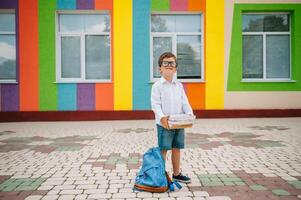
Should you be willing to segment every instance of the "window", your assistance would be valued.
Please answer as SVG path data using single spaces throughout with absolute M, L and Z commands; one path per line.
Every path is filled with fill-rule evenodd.
M 160 77 L 160 74 L 158 70 L 158 64 L 157 62 L 160 55 L 166 51 L 173 52 L 177 57 L 178 64 L 177 75 L 179 79 L 183 79 L 185 81 L 203 81 L 203 49 L 202 18 L 202 14 L 152 14 L 151 19 L 151 80 L 154 80 Z
M 290 17 L 288 13 L 268 13 L 264 14 L 256 13 L 245 13 L 243 16 L 243 24 L 242 28 L 243 34 L 243 73 L 242 75 L 243 79 L 254 80 L 286 80 L 291 79 L 290 60 Z
M 101 82 L 110 81 L 111 77 L 110 66 L 110 19 L 109 15 L 96 13 L 81 14 L 69 13 L 59 13 L 58 18 L 58 49 L 57 78 L 58 82 Z
M 16 82 L 16 42 L 15 21 L 15 14 L 11 12 L 8 12 L 4 13 L 0 13 L 0 81 L 1 83 L 5 83 Z

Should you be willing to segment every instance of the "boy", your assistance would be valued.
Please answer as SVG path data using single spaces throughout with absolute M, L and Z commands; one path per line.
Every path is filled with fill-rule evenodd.
M 169 129 L 168 121 L 169 115 L 176 114 L 180 114 L 184 113 L 193 115 L 192 109 L 189 103 L 182 84 L 178 81 L 176 77 L 177 65 L 177 60 L 175 55 L 169 52 L 166 52 L 161 55 L 158 61 L 161 78 L 152 86 L 151 99 L 151 103 L 152 109 L 155 114 L 156 124 L 157 126 L 158 144 L 161 150 L 162 155 L 165 161 L 166 159 L 167 150 L 171 150 L 172 153 L 173 179 L 179 181 L 179 182 L 190 183 L 190 178 L 180 173 L 180 149 L 184 149 L 184 129 Z

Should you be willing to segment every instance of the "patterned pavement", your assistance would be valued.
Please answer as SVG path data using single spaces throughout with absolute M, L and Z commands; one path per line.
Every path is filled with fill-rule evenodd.
M 132 188 L 136 174 L 141 165 L 143 153 L 149 148 L 156 145 L 156 134 L 153 120 L 117 121 L 77 122 L 37 122 L 15 123 L 0 123 L 0 199 L 10 200 L 17 199 L 21 200 L 84 199 L 158 199 L 165 200 L 170 199 L 231 200 L 278 200 L 301 199 L 301 118 L 254 118 L 242 119 L 197 119 L 193 128 L 186 129 L 186 147 L 182 152 L 181 166 L 183 174 L 188 174 L 193 182 L 189 184 L 182 184 L 183 188 L 175 192 L 156 194 L 133 191 Z M 168 154 L 167 170 L 171 172 L 170 154 Z

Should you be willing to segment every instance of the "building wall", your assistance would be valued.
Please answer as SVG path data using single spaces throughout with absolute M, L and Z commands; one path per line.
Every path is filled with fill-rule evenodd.
M 225 109 L 274 109 L 301 108 L 301 84 L 300 80 L 301 73 L 300 69 L 301 63 L 299 54 L 301 45 L 300 43 L 301 33 L 300 29 L 301 25 L 300 17 L 301 13 L 301 0 L 288 0 L 284 1 L 280 0 L 238 0 L 234 1 L 230 0 L 225 0 L 225 7 L 226 11 L 225 18 L 225 75 Z M 241 68 L 238 70 L 242 60 L 239 56 L 241 56 L 241 38 L 238 20 L 241 10 L 263 11 L 261 10 L 267 11 L 271 10 L 278 11 L 289 11 L 293 12 L 294 24 L 292 24 L 294 28 L 292 31 L 292 42 L 291 44 L 293 49 L 292 54 L 293 64 L 292 62 L 293 78 L 297 82 L 279 83 L 240 83 L 241 72 Z
M 301 108 L 301 67 L 300 55 L 298 58 L 301 39 L 301 0 L 289 0 L 284 2 L 279 0 L 262 1 L 246 0 L 235 1 L 231 0 L 131 0 L 124 1 L 118 0 L 1 0 L 0 9 L 16 9 L 16 15 L 17 80 L 18 84 L 0 84 L 0 97 L 1 111 L 40 111 L 113 110 L 150 110 L 150 92 L 152 83 L 150 81 L 150 13 L 155 12 L 202 12 L 204 16 L 204 36 L 205 82 L 197 83 L 183 83 L 189 100 L 194 109 L 218 109 Z M 242 83 L 237 79 L 239 62 L 239 58 L 235 54 L 240 43 L 237 17 L 242 9 L 256 9 L 264 9 L 289 10 L 294 12 L 294 56 L 294 78 L 297 82 L 287 83 Z M 111 26 L 111 60 L 112 82 L 106 83 L 56 83 L 56 13 L 60 10 L 102 10 L 110 12 Z

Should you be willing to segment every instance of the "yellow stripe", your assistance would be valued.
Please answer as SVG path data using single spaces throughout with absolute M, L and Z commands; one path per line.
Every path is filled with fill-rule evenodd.
M 205 109 L 224 109 L 224 47 L 224 0 L 207 0 L 206 3 L 206 60 L 205 58 L 206 66 L 206 76 L 205 74 L 206 82 L 205 86 L 206 88 L 206 92 Z
M 114 110 L 132 110 L 132 0 L 113 0 L 113 22 L 114 34 L 113 38 L 114 42 L 114 105 Z

